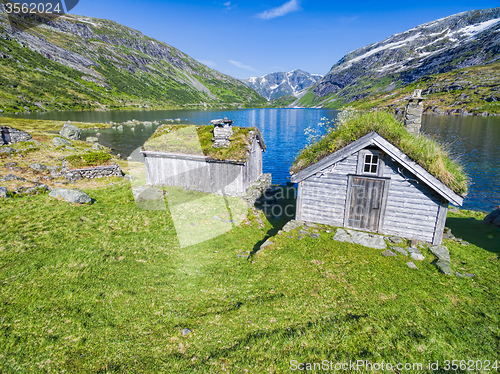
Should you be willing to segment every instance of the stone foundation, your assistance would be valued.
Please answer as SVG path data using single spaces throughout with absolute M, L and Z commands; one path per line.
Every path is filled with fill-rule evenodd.
M 249 207 L 253 207 L 257 199 L 262 196 L 264 192 L 271 186 L 272 180 L 272 176 L 269 172 L 261 175 L 258 179 L 249 186 L 244 197 L 244 198 L 247 203 Z
M 87 179 L 93 179 L 106 177 L 117 176 L 121 177 L 124 175 L 119 166 L 117 165 L 108 165 L 104 166 L 100 166 L 88 168 L 75 169 L 69 170 L 63 173 L 66 179 L 70 180 Z

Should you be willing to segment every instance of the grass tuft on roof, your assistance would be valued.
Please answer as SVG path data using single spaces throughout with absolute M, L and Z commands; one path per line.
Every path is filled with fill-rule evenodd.
M 294 174 L 353 142 L 373 131 L 381 135 L 399 149 L 456 193 L 463 196 L 467 193 L 467 177 L 458 162 L 450 158 L 447 151 L 437 142 L 422 135 L 413 135 L 406 130 L 401 122 L 397 121 L 392 114 L 384 111 L 366 112 L 355 112 L 348 110 L 346 115 L 340 115 L 334 130 L 321 137 L 317 142 L 311 144 L 302 150 L 291 167 L 291 173 Z
M 199 126 L 183 124 L 177 125 L 166 125 L 159 127 L 147 142 L 142 146 L 144 151 L 187 154 L 194 155 L 207 156 L 212 159 L 239 162 L 244 162 L 248 158 L 251 144 L 258 129 L 254 128 L 239 127 L 233 126 L 233 132 L 229 148 L 212 148 L 214 125 Z

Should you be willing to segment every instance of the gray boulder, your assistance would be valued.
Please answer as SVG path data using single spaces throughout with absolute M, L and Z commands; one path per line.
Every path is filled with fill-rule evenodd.
M 352 237 L 343 229 L 339 228 L 339 230 L 338 228 L 335 235 L 332 240 L 344 242 L 353 243 Z
M 396 244 L 401 244 L 403 243 L 403 239 L 401 237 L 397 236 L 392 236 L 388 238 L 391 243 Z
M 47 185 L 43 184 L 38 184 L 37 186 L 31 187 L 21 187 L 17 189 L 14 193 L 21 196 L 26 195 L 35 195 L 45 193 L 45 192 L 50 190 Z
M 407 264 L 406 262 L 407 266 L 413 269 L 417 269 L 418 271 L 418 267 L 412 262 L 407 262 Z
M 52 139 L 52 144 L 55 146 L 70 146 L 73 144 L 68 140 L 63 138 L 57 137 L 56 137 Z
M 368 233 L 351 230 L 346 231 L 352 235 L 353 242 L 364 246 L 377 249 L 386 249 L 387 245 L 385 241 L 383 236 L 376 235 Z
M 96 137 L 87 137 L 86 140 L 87 143 L 95 143 L 99 141 L 100 140 Z
M 12 180 L 26 181 L 26 179 L 22 177 L 19 177 L 15 175 L 11 174 L 8 174 L 0 180 L 1 181 L 14 181 Z
M 32 139 L 31 135 L 29 133 L 11 127 L 5 126 L 0 126 L 0 145 L 9 144 L 28 141 Z
M 397 256 L 397 254 L 389 250 L 385 250 L 387 251 L 382 252 L 382 255 L 388 257 L 393 256 Z
M 429 249 L 434 255 L 440 259 L 442 258 L 449 259 L 449 252 L 447 248 L 445 246 L 441 245 L 437 245 L 429 247 Z
M 60 131 L 59 133 L 61 137 L 72 140 L 80 140 L 81 134 L 81 130 L 77 127 L 69 123 L 65 123 L 63 127 Z
M 15 149 L 11 147 L 0 147 L 0 153 L 9 154 L 11 154 L 15 152 Z
M 420 253 L 418 253 L 412 252 L 411 254 L 411 258 L 415 260 L 422 261 L 426 258 Z
M 49 197 L 59 198 L 71 203 L 86 204 L 91 203 L 92 199 L 89 195 L 79 190 L 71 189 L 58 188 L 53 190 L 49 193 Z
M 94 143 L 92 146 L 92 150 L 103 150 L 104 148 L 103 146 L 98 143 Z
M 449 228 L 445 227 L 444 230 L 443 235 L 443 239 L 454 239 L 455 237 Z
M 269 246 L 274 244 L 274 242 L 269 239 L 268 239 L 260 246 L 260 250 L 261 250 Z
M 391 249 L 400 253 L 406 256 L 408 256 L 409 255 L 407 251 L 404 248 L 400 247 L 392 247 Z
M 0 187 L 0 198 L 6 198 L 8 197 L 7 192 L 8 194 L 8 191 L 6 187 Z
M 46 166 L 42 164 L 36 163 L 34 164 L 30 164 L 29 167 L 34 170 L 37 171 L 43 171 L 47 169 L 47 166 Z
M 500 208 L 498 208 L 487 215 L 483 220 L 484 223 L 487 224 L 491 224 L 495 226 L 500 227 Z
M 432 246 L 429 248 L 430 250 L 438 259 L 435 264 L 436 266 L 440 268 L 442 272 L 448 275 L 452 274 L 451 273 L 451 268 L 450 257 L 448 249 L 444 246 L 440 245 L 435 245 L 437 246 Z
M 292 220 L 288 222 L 285 225 L 282 229 L 283 231 L 288 232 L 302 226 L 305 223 L 302 221 L 296 220 Z

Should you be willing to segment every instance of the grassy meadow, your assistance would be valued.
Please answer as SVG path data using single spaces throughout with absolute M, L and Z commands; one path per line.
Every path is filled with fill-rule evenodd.
M 122 178 L 84 180 L 69 184 L 62 177 L 44 181 L 52 187 L 80 188 L 95 200 L 92 205 L 76 205 L 50 198 L 48 194 L 0 199 L 0 373 L 288 373 L 299 363 L 365 361 L 373 363 L 424 363 L 440 361 L 442 374 L 444 360 L 499 360 L 500 347 L 500 230 L 480 224 L 485 213 L 464 211 L 449 213 L 447 225 L 455 235 L 471 243 L 468 247 L 451 240 L 443 241 L 450 251 L 453 271 L 476 275 L 472 278 L 443 275 L 432 263 L 435 259 L 428 249 L 422 249 L 425 261 L 416 261 L 419 270 L 407 268 L 408 257 L 384 257 L 379 250 L 331 240 L 337 229 L 325 226 L 310 227 L 307 232 L 321 234 L 318 240 L 296 229 L 287 233 L 278 233 L 289 218 L 266 215 L 233 199 L 170 188 L 154 200 L 136 203 L 131 189 L 144 184 L 143 168 L 137 163 L 114 160 L 127 172 L 137 177 L 130 183 Z M 63 159 L 89 154 L 101 159 L 102 152 L 87 152 L 88 143 L 73 140 L 72 147 L 53 147 L 50 142 L 64 123 L 2 118 L 2 123 L 28 131 L 38 143 L 15 144 L 20 152 L 0 155 L 0 176 L 12 173 L 28 179 L 0 183 L 11 190 L 49 175 L 49 171 L 33 171 L 28 164 L 60 165 Z M 294 206 L 293 196 L 280 200 L 281 208 Z M 275 243 L 255 253 L 268 238 Z
M 170 210 L 141 210 L 136 206 L 129 183 L 120 178 L 111 178 L 103 185 L 84 188 L 95 201 L 93 205 L 77 206 L 42 195 L 0 200 L 0 282 L 0 372 L 5 373 L 225 373 L 285 373 L 291 371 L 291 360 L 302 362 L 365 360 L 374 363 L 424 363 L 447 360 L 498 360 L 500 349 L 499 231 L 482 228 L 480 221 L 483 215 L 473 212 L 449 213 L 452 224 L 482 231 L 477 246 L 474 237 L 466 237 L 472 245 L 464 246 L 450 240 L 443 242 L 450 249 L 453 271 L 477 274 L 472 278 L 443 275 L 431 262 L 436 258 L 426 249 L 422 250 L 426 260 L 417 263 L 419 270 L 408 269 L 406 256 L 382 257 L 379 250 L 331 240 L 336 229 L 320 225 L 308 231 L 321 233 L 319 240 L 306 235 L 299 240 L 297 230 L 272 237 L 274 244 L 246 259 L 236 255 L 243 250 L 251 251 L 282 226 L 285 221 L 259 215 L 264 227 L 259 224 L 252 210 L 248 210 L 248 218 L 230 231 L 207 241 L 180 248 Z M 187 335 L 181 333 L 185 327 L 193 331 Z

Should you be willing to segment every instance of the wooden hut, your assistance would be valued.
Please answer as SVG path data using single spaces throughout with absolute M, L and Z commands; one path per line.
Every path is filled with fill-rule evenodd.
M 396 235 L 411 239 L 417 239 L 441 245 L 449 201 L 460 207 L 464 199 L 436 178 L 376 132 L 372 132 L 293 175 L 291 181 L 298 184 L 297 198 L 296 219 L 313 222 L 356 229 L 389 235 Z
M 262 158 L 265 147 L 260 131 L 256 128 L 233 127 L 231 120 L 212 120 L 212 125 L 206 126 L 182 125 L 166 125 L 158 129 L 143 147 L 142 153 L 145 157 L 146 181 L 148 185 L 162 185 L 182 187 L 191 190 L 234 196 L 243 196 L 251 184 L 259 179 L 262 174 Z

